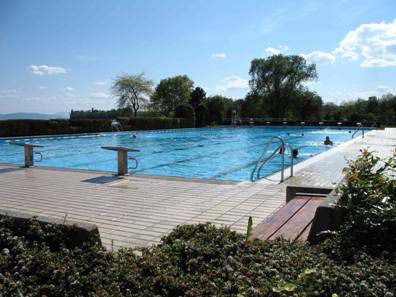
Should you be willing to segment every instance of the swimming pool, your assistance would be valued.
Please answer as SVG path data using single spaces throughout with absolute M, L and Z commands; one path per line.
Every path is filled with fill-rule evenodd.
M 103 133 L 88 135 L 75 135 L 17 138 L 17 142 L 28 142 L 45 146 L 37 150 L 43 153 L 43 161 L 34 165 L 62 168 L 113 171 L 117 171 L 116 153 L 101 149 L 101 146 L 124 146 L 137 148 L 141 151 L 128 154 L 137 158 L 139 162 L 138 168 L 129 171 L 134 174 L 167 176 L 234 181 L 249 181 L 251 172 L 267 141 L 273 136 L 281 136 L 294 148 L 298 148 L 299 152 L 295 164 L 330 149 L 322 144 L 327 135 L 333 141 L 335 146 L 351 139 L 352 128 L 287 127 L 240 127 L 236 128 L 222 127 L 217 128 L 183 129 L 175 130 L 141 131 L 136 132 L 138 138 L 133 138 L 131 132 Z M 9 144 L 10 139 L 1 139 L 0 144 L 0 163 L 8 163 L 23 164 L 23 148 Z M 277 156 L 261 170 L 261 176 L 268 176 L 280 170 L 281 156 Z M 286 166 L 290 162 L 289 158 L 285 158 Z M 274 150 L 277 143 L 273 143 Z

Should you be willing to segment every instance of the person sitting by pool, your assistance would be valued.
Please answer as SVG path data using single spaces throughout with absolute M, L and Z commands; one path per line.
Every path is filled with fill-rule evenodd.
M 333 145 L 333 143 L 330 139 L 329 136 L 326 136 L 325 140 L 324 141 L 324 145 Z

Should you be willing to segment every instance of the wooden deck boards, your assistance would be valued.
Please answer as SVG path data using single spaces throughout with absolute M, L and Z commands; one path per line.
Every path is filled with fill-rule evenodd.
M 299 239 L 304 241 L 308 236 L 310 227 L 315 214 L 316 209 L 324 199 L 312 196 L 297 196 L 281 208 L 270 217 L 259 224 L 256 227 L 253 234 L 253 238 L 265 240 L 273 240 L 278 237 L 282 237 L 286 239 L 293 240 Z

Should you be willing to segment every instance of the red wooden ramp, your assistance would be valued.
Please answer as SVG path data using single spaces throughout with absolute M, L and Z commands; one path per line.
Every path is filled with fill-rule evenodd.
M 282 237 L 293 241 L 296 240 L 301 240 L 305 241 L 307 239 L 315 213 L 317 207 L 322 203 L 323 199 L 317 196 L 297 196 L 291 200 L 284 206 L 268 218 L 257 225 L 253 233 L 253 239 L 272 240 L 278 237 Z

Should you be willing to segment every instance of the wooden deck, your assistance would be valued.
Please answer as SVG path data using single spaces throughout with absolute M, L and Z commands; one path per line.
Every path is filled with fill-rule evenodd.
M 253 235 L 253 239 L 272 240 L 278 237 L 282 237 L 291 241 L 298 240 L 306 240 L 309 233 L 310 227 L 314 217 L 316 209 L 324 199 L 316 196 L 297 196 L 290 201 L 272 215 L 256 226 Z

